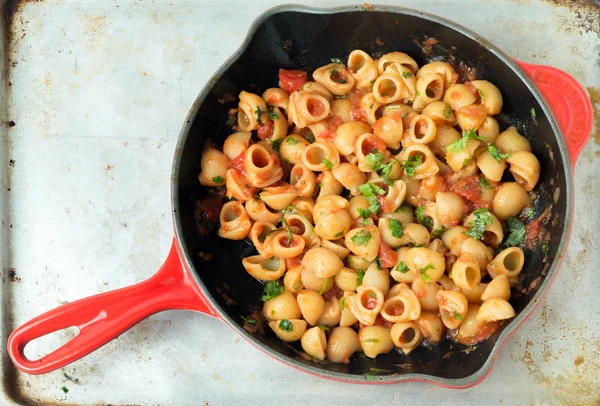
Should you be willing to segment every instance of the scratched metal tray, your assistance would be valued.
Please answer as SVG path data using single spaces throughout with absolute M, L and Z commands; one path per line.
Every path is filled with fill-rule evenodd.
M 277 363 L 245 343 L 221 322 L 188 312 L 169 312 L 153 316 L 90 356 L 59 371 L 40 376 L 29 376 L 15 371 L 4 350 L 7 337 L 15 326 L 61 303 L 139 282 L 154 273 L 167 253 L 172 230 L 169 202 L 169 179 L 173 149 L 182 121 L 197 93 L 212 74 L 241 43 L 252 20 L 264 10 L 281 2 L 262 0 L 247 1 L 242 8 L 233 0 L 212 1 L 188 0 L 98 2 L 94 0 L 13 1 L 1 2 L 6 18 L 0 26 L 5 46 L 1 48 L 4 78 L 0 83 L 1 136 L 0 165 L 2 188 L 0 195 L 1 328 L 2 404 L 161 405 L 248 404 L 440 404 L 598 404 L 600 397 L 600 278 L 596 277 L 600 254 L 597 226 L 600 222 L 600 193 L 593 175 L 600 173 L 600 128 L 581 154 L 576 171 L 575 190 L 576 202 L 573 235 L 566 261 L 542 308 L 508 342 L 488 379 L 472 389 L 453 391 L 418 383 L 381 387 L 359 387 L 316 379 Z M 404 0 L 400 4 L 434 13 L 463 24 L 499 45 L 510 55 L 527 62 L 552 65 L 570 73 L 588 88 L 595 106 L 596 122 L 600 121 L 600 13 L 591 0 L 572 2 L 533 0 Z M 27 354 L 44 353 L 72 337 L 73 331 L 66 330 L 41 340 Z M 351 2 L 310 0 L 302 3 L 314 6 L 339 6 Z

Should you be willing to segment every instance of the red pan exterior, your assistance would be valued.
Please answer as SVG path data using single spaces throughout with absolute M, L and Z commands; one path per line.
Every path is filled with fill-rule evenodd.
M 495 349 L 488 367 L 475 378 L 452 384 L 435 377 L 390 377 L 384 380 L 366 381 L 340 378 L 336 375 L 312 371 L 274 352 L 259 346 L 220 315 L 222 310 L 211 306 L 216 302 L 205 296 L 206 292 L 196 274 L 188 269 L 189 259 L 182 251 L 182 244 L 176 234 L 170 253 L 161 269 L 150 279 L 133 286 L 97 295 L 64 305 L 35 318 L 16 329 L 8 339 L 8 353 L 17 367 L 26 373 L 41 374 L 60 368 L 82 357 L 99 348 L 150 315 L 165 310 L 181 309 L 198 311 L 225 321 L 244 338 L 270 356 L 298 369 L 320 377 L 351 383 L 386 384 L 404 382 L 429 382 L 445 387 L 460 389 L 470 387 L 479 383 L 488 375 L 502 347 L 510 336 L 516 331 L 539 305 L 547 293 L 558 272 L 554 272 L 552 279 L 543 291 L 538 292 L 536 303 Z M 574 166 L 578 156 L 589 137 L 593 124 L 591 103 L 582 87 L 569 75 L 552 67 L 533 65 L 516 61 L 531 78 L 547 101 L 560 127 L 569 155 L 568 161 Z M 77 326 L 81 332 L 74 339 L 41 359 L 29 361 L 24 354 L 24 349 L 28 342 L 47 334 L 70 326 Z M 566 250 L 557 259 L 559 267 L 563 260 Z M 570 235 L 571 223 L 565 225 Z

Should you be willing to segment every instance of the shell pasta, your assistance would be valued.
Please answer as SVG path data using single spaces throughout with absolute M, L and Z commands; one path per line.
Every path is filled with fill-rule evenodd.
M 349 363 L 358 351 L 371 359 L 394 350 L 404 355 L 447 339 L 469 346 L 489 338 L 504 323 L 516 315 L 511 303 L 512 290 L 520 288 L 526 258 L 522 246 L 531 249 L 530 238 L 533 204 L 542 167 L 526 136 L 492 117 L 502 111 L 503 99 L 500 89 L 486 79 L 464 81 L 449 62 L 437 61 L 420 66 L 407 54 L 393 51 L 376 59 L 361 50 L 352 51 L 345 62 L 335 57 L 311 73 L 280 69 L 279 86 L 263 89 L 262 95 L 241 91 L 236 108 L 230 110 L 231 132 L 221 147 L 207 144 L 200 165 L 199 182 L 226 200 L 220 210 L 218 236 L 231 240 L 247 240 L 257 251 L 241 261 L 246 273 L 264 283 L 262 311 L 243 319 L 248 326 L 268 325 L 267 333 L 289 342 L 315 362 Z

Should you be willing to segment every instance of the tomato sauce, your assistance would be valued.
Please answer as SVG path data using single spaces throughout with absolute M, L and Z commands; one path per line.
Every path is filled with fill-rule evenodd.
M 371 137 L 366 138 L 362 144 L 362 152 L 365 156 L 366 155 L 376 150 L 379 151 L 386 151 L 386 146 L 383 140 L 379 138 L 374 136 L 369 136 Z
M 331 140 L 335 137 L 337 128 L 343 123 L 342 119 L 338 116 L 336 115 L 332 115 L 334 116 L 330 116 L 327 120 L 327 129 L 317 136 L 321 137 L 319 138 L 324 138 L 330 140 Z
M 375 326 L 384 326 L 388 328 L 390 328 L 395 324 L 386 320 L 379 314 L 376 318 L 374 323 L 372 324 Z M 365 327 L 365 326 L 361 324 L 361 327 Z
M 481 199 L 481 192 L 479 186 L 479 177 L 475 175 L 471 176 L 465 177 L 453 183 L 450 187 L 452 191 L 467 201 L 469 212 L 471 212 L 479 208 L 490 208 L 490 202 Z
M 530 221 L 525 225 L 526 233 L 526 239 L 529 241 L 536 239 L 540 235 L 542 221 L 544 220 L 544 216 L 540 216 L 539 218 Z
M 246 152 L 247 151 L 243 151 L 235 158 L 230 162 L 231 167 L 233 168 L 245 176 L 246 175 L 244 163 Z
M 389 268 L 393 267 L 396 263 L 398 258 L 398 253 L 391 248 L 388 244 L 383 241 L 380 242 L 379 254 L 380 264 L 382 268 Z
M 279 79 L 280 87 L 288 92 L 299 91 L 302 87 L 307 81 L 307 72 L 302 70 L 291 70 L 279 69 Z
M 360 89 L 357 89 L 347 94 L 347 100 L 349 100 L 351 104 L 351 108 L 349 112 L 349 116 L 351 121 L 365 121 L 368 115 L 366 111 L 360 107 L 360 103 L 362 98 L 366 92 Z
M 377 300 L 376 296 L 375 298 L 369 295 L 365 304 L 363 300 L 363 306 L 367 309 L 371 310 L 375 308 L 377 305 Z
M 302 258 L 304 257 L 304 253 L 292 258 L 285 259 L 286 269 L 288 269 L 288 270 L 301 265 L 302 263 Z

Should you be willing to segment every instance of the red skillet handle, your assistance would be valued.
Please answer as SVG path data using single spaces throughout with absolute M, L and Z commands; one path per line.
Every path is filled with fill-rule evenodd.
M 174 309 L 194 310 L 218 317 L 201 293 L 195 281 L 183 265 L 179 248 L 174 239 L 169 255 L 160 270 L 148 280 L 132 286 L 82 299 L 59 307 L 35 318 L 16 329 L 8 339 L 8 353 L 17 367 L 26 373 L 35 374 L 46 373 L 62 367 L 94 351 L 118 336 L 145 318 L 157 312 Z M 67 343 L 53 352 L 37 360 L 28 360 L 24 354 L 24 348 L 31 341 L 53 332 L 73 326 L 79 327 L 79 334 Z
M 550 106 L 553 113 L 557 120 L 565 140 L 573 169 L 581 151 L 590 137 L 593 125 L 593 115 L 591 102 L 584 88 L 570 75 L 553 67 L 529 64 L 516 60 L 517 64 L 530 76 Z

